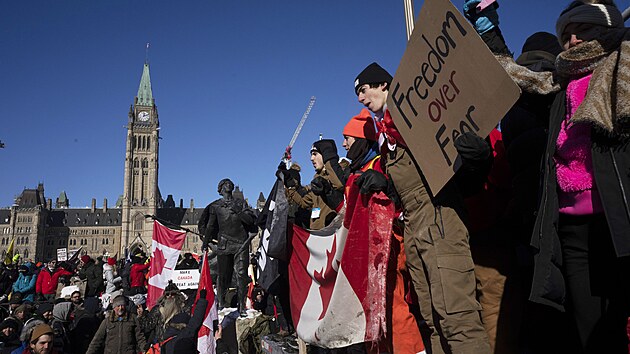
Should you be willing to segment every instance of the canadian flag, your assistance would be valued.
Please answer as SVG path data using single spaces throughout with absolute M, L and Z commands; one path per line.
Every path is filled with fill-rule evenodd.
M 289 275 L 291 298 L 291 311 L 298 336 L 308 343 L 327 348 L 339 348 L 362 342 L 378 341 L 386 335 L 386 275 L 394 208 L 391 202 L 383 194 L 369 197 L 358 195 L 358 188 L 350 190 L 345 209 L 341 210 L 335 221 L 322 230 L 305 230 L 293 224 L 291 241 L 293 248 L 290 260 Z
M 207 257 L 207 250 L 203 256 L 203 260 L 202 267 L 196 300 L 200 297 L 199 291 L 206 288 L 206 299 L 210 305 L 206 308 L 206 313 L 203 324 L 198 333 L 198 341 L 197 348 L 200 354 L 214 354 L 216 351 L 216 342 L 213 333 L 213 322 L 218 319 L 217 307 L 215 303 L 215 295 Z
M 173 270 L 177 263 L 186 236 L 186 232 L 172 229 L 165 226 L 157 221 L 154 221 L 153 234 L 151 249 L 151 264 L 149 274 L 147 293 L 147 308 L 150 310 L 155 304 L 157 300 L 162 294 L 169 281 L 172 277 Z

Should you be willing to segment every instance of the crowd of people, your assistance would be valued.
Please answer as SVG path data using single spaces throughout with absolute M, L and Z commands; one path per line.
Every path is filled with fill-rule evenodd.
M 147 289 L 146 274 L 150 264 L 144 254 L 140 253 L 126 260 L 107 257 L 94 259 L 87 255 L 61 262 L 52 259 L 44 263 L 24 260 L 17 254 L 8 262 L 0 262 L 0 353 L 12 354 L 33 353 L 37 354 L 60 353 L 144 353 L 156 344 L 167 353 L 174 353 L 177 349 L 189 354 L 197 351 L 197 335 L 208 305 L 204 294 L 194 303 L 197 290 L 180 290 L 170 282 L 154 308 L 148 311 L 145 304 Z M 199 263 L 187 252 L 179 261 L 177 269 L 199 269 Z M 190 312 L 195 303 L 195 312 Z

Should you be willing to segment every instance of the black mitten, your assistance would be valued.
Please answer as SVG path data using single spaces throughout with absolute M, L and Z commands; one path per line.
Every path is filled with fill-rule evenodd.
M 373 169 L 369 169 L 356 179 L 354 183 L 360 187 L 360 194 L 368 194 L 374 192 L 383 191 L 387 190 L 388 183 L 387 179 L 385 175 Z
M 327 192 L 331 190 L 331 185 L 329 181 L 324 178 L 320 176 L 318 176 L 312 180 L 310 184 L 311 190 L 314 194 L 318 196 L 322 196 L 326 194 Z
M 471 132 L 465 132 L 455 139 L 454 145 L 462 160 L 468 162 L 487 161 L 492 153 L 492 150 L 489 144 L 483 139 L 477 135 Z
M 284 172 L 284 183 L 285 187 L 290 188 L 296 188 L 301 185 L 301 179 L 300 174 L 297 170 L 293 169 L 289 169 L 282 172 Z
M 493 163 L 493 156 L 491 147 L 485 140 L 473 133 L 467 132 L 456 138 L 454 144 L 456 149 L 460 155 L 462 164 L 454 177 L 455 182 L 458 186 L 462 195 L 466 198 L 480 191 L 484 185 Z

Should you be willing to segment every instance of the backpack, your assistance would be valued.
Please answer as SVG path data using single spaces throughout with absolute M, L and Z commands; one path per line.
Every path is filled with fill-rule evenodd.
M 147 351 L 146 354 L 159 354 L 161 353 L 161 349 L 164 344 L 175 338 L 175 336 L 172 336 L 161 342 L 152 344 Z

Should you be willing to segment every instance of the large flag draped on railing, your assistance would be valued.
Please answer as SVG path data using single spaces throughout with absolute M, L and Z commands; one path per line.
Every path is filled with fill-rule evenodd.
M 201 273 L 195 302 L 199 299 L 201 290 L 206 289 L 206 300 L 208 301 L 208 305 L 202 326 L 198 333 L 198 337 L 197 348 L 200 354 L 216 354 L 216 343 L 213 331 L 213 324 L 215 320 L 218 320 L 218 314 L 215 302 L 215 295 L 210 270 L 207 252 L 206 250 L 203 256 Z
M 386 276 L 394 212 L 394 205 L 383 193 L 369 197 L 358 193 L 358 188 L 349 180 L 350 189 L 347 194 L 346 206 L 332 223 L 324 229 L 316 231 L 306 230 L 293 224 L 291 241 L 293 249 L 290 260 L 289 273 L 291 297 L 291 311 L 298 336 L 309 343 L 328 348 L 337 348 L 368 341 L 377 341 L 386 334 Z
M 157 300 L 162 294 L 169 281 L 172 277 L 172 273 L 177 263 L 186 236 L 186 232 L 172 229 L 165 226 L 156 220 L 154 221 L 152 242 L 151 249 L 151 264 L 149 272 L 147 299 L 147 308 L 150 310 L 155 304 Z

